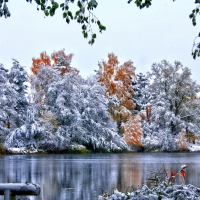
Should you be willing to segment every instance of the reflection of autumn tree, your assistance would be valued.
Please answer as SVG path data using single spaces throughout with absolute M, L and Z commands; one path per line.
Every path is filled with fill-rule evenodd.
M 118 125 L 119 131 L 124 134 L 124 139 L 128 142 L 134 145 L 141 145 L 139 140 L 142 134 L 140 130 L 140 125 L 138 117 L 134 114 L 135 104 L 132 99 L 134 92 L 132 85 L 132 80 L 136 78 L 135 72 L 135 68 L 132 61 L 125 62 L 123 65 L 119 65 L 118 57 L 113 54 L 108 54 L 108 62 L 103 61 L 99 66 L 100 68 L 98 72 L 99 77 L 99 81 L 106 89 L 105 95 L 109 100 L 109 112 Z
M 138 186 L 142 185 L 142 165 L 139 163 L 135 163 L 131 165 L 129 164 L 131 163 L 124 163 L 122 169 L 122 183 L 125 183 L 126 184 L 125 187 L 127 190 L 128 186 L 132 185 L 134 188 L 138 188 Z

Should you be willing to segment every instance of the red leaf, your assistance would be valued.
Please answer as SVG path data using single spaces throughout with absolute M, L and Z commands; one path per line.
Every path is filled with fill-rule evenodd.
M 103 196 L 103 198 L 107 198 L 108 196 L 108 194 L 106 192 Z
M 180 172 L 181 176 L 185 179 L 183 180 L 186 180 L 186 172 L 183 170 L 181 170 Z
M 174 172 L 171 166 L 170 171 L 170 177 L 168 181 L 168 183 L 173 180 L 174 180 L 174 179 L 178 173 L 179 172 Z
M 174 172 L 171 166 L 170 171 L 170 178 L 173 177 L 175 177 L 178 173 L 179 172 Z

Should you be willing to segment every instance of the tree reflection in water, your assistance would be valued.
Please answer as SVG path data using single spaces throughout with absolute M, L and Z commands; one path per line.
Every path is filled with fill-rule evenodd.
M 167 169 L 168 168 L 173 167 L 174 171 L 179 170 L 181 165 L 185 164 L 189 165 L 187 172 L 188 175 L 187 182 L 199 187 L 200 185 L 197 177 L 200 177 L 200 161 L 198 153 L 131 153 L 127 154 L 98 154 L 76 155 L 30 155 L 0 156 L 0 182 L 5 183 L 26 182 L 36 183 L 40 185 L 42 190 L 40 197 L 30 197 L 31 200 L 95 200 L 100 193 L 101 195 L 104 191 L 111 193 L 115 187 L 122 191 L 126 191 L 129 185 L 133 185 L 136 189 L 141 184 L 146 183 L 147 177 L 150 171 L 158 171 L 164 162 Z M 178 178 L 177 181 L 181 181 Z

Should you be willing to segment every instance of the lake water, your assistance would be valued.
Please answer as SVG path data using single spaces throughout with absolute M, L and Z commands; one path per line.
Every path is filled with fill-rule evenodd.
M 148 176 L 151 171 L 158 171 L 164 163 L 166 168 L 173 167 L 175 171 L 180 169 L 181 165 L 186 164 L 190 167 L 186 168 L 187 174 L 187 179 L 186 183 L 190 183 L 198 187 L 200 186 L 200 153 L 130 153 L 126 154 L 97 154 L 75 155 L 22 155 L 0 156 L 0 182 L 5 183 L 28 182 L 40 184 L 42 190 L 40 197 L 30 197 L 31 200 L 95 200 L 99 194 L 101 194 L 105 191 L 111 193 L 114 188 L 125 191 L 130 184 L 137 188 L 140 185 L 146 182 Z M 181 183 L 181 178 L 176 180 Z

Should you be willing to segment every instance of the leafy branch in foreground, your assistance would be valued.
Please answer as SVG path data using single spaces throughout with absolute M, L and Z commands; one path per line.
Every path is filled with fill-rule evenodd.
M 148 185 L 152 187 L 152 186 L 155 187 L 156 185 L 156 188 L 159 184 L 164 183 L 166 185 L 168 185 L 174 182 L 177 175 L 180 175 L 182 178 L 185 185 L 186 178 L 186 174 L 187 175 L 184 169 L 185 169 L 189 166 L 187 165 L 182 165 L 180 170 L 178 172 L 174 172 L 173 168 L 171 167 L 170 169 L 166 170 L 165 166 L 163 165 L 161 169 L 157 172 L 151 172 L 148 179 Z
M 196 26 L 197 23 L 196 20 L 197 15 L 200 14 L 200 0 L 195 0 L 195 4 L 197 4 L 196 8 L 192 10 L 191 15 L 190 13 L 189 17 L 192 21 L 193 26 Z M 199 36 L 200 38 L 200 32 L 197 37 L 194 39 L 192 51 L 192 55 L 195 60 L 197 58 L 195 57 L 200 57 L 200 42 L 197 42 L 196 44 L 196 40 Z
M 74 20 L 81 25 L 82 33 L 84 38 L 89 38 L 89 42 L 87 42 L 91 45 L 94 43 L 97 36 L 93 31 L 93 24 L 97 26 L 100 33 L 101 33 L 106 30 L 106 28 L 101 22 L 98 18 L 93 12 L 93 10 L 97 8 L 98 4 L 96 0 L 66 0 L 62 3 L 60 4 L 57 2 L 53 0 L 35 0 L 35 1 L 37 5 L 37 10 L 40 10 L 44 12 L 45 17 L 51 16 L 52 18 L 55 14 L 56 10 L 60 8 L 62 10 L 62 14 L 63 18 L 68 24 L 73 20 Z M 0 0 L 0 17 L 4 17 L 6 18 L 11 16 L 11 14 L 8 8 L 7 4 L 8 0 Z M 76 3 L 77 6 L 75 14 L 73 14 L 70 6 L 75 3 Z M 32 3 L 32 0 L 26 0 L 27 2 Z
M 195 57 L 200 57 L 200 42 L 196 42 L 196 40 L 200 37 L 200 33 L 199 32 L 198 36 L 195 37 L 193 44 L 192 51 L 192 55 L 195 60 L 197 58 Z
M 65 20 L 68 24 L 73 20 L 74 20 L 81 25 L 82 33 L 84 38 L 86 38 L 90 37 L 88 44 L 92 45 L 94 43 L 97 36 L 93 31 L 93 24 L 97 25 L 99 32 L 101 33 L 106 30 L 106 26 L 102 25 L 101 21 L 98 18 L 93 12 L 93 10 L 97 8 L 98 4 L 97 0 L 63 0 L 63 3 L 60 4 L 54 0 L 33 0 L 35 1 L 37 5 L 37 9 L 43 11 L 46 17 L 50 16 L 54 16 L 55 13 L 58 8 L 62 9 L 62 15 Z M 0 0 L 0 17 L 4 16 L 6 18 L 11 16 L 11 14 L 8 8 L 7 4 L 8 0 Z M 196 8 L 193 9 L 191 14 L 189 16 L 190 19 L 192 19 L 192 23 L 195 27 L 196 25 L 196 18 L 200 11 L 200 0 L 195 0 Z M 152 5 L 152 0 L 135 0 L 134 2 L 139 9 L 148 8 Z M 200 43 L 195 44 L 195 42 L 192 49 L 192 55 L 195 60 L 198 55 L 199 58 L 200 54 Z M 77 7 L 75 14 L 73 14 L 70 5 L 76 3 Z M 32 0 L 26 0 L 27 2 L 32 3 Z M 127 4 L 128 3 L 130 3 L 134 0 L 128 0 Z
M 93 10 L 97 8 L 98 4 L 96 0 L 78 0 L 77 3 L 77 10 L 74 15 L 70 9 L 70 4 L 77 2 L 73 0 L 68 0 L 64 2 L 66 3 L 61 3 L 60 5 L 56 2 L 51 0 L 51 5 L 47 5 L 48 0 L 44 0 L 42 1 L 36 1 L 37 5 L 38 3 L 38 8 L 40 5 L 40 9 L 44 11 L 45 16 L 53 16 L 55 13 L 56 9 L 60 7 L 62 9 L 62 13 L 63 17 L 68 24 L 73 20 L 75 20 L 81 25 L 83 37 L 88 38 L 90 33 L 90 39 L 88 43 L 91 45 L 95 42 L 96 37 L 96 33 L 93 33 L 92 24 L 93 24 L 97 25 L 100 33 L 101 33 L 106 30 L 106 27 L 102 25 L 102 24 L 98 18 L 94 15 Z

